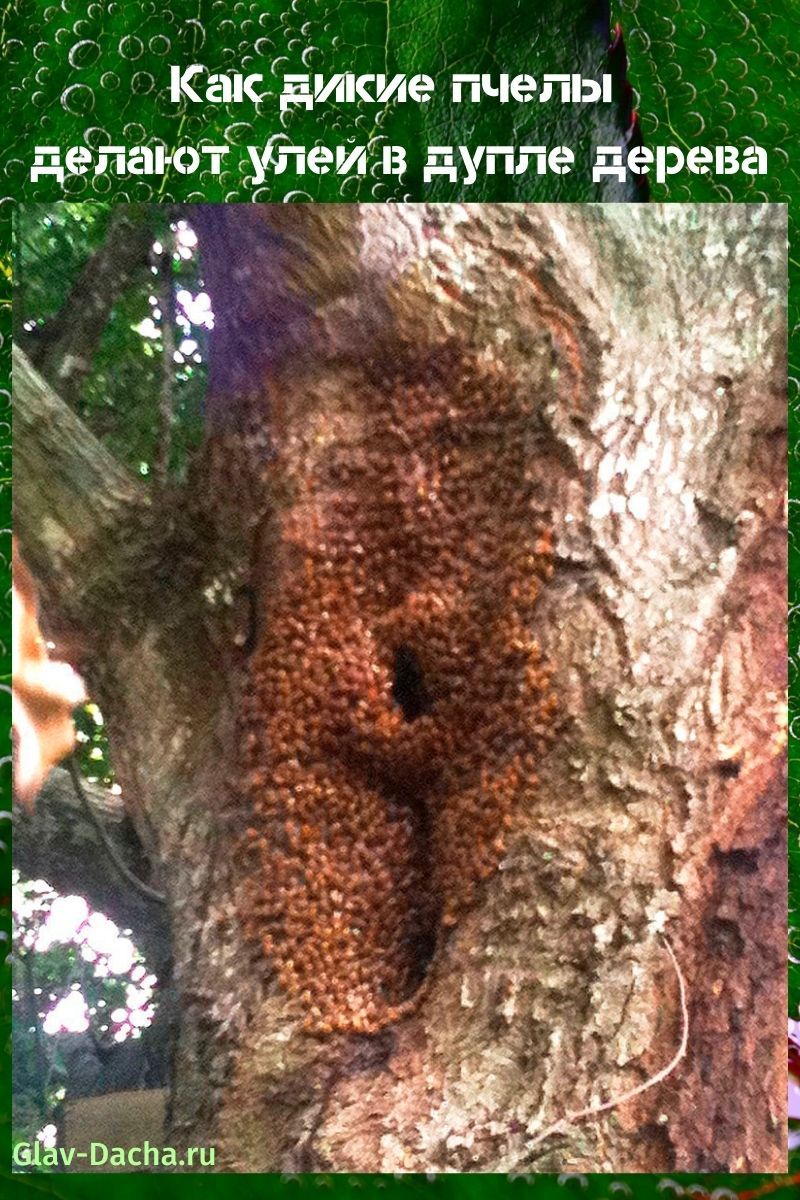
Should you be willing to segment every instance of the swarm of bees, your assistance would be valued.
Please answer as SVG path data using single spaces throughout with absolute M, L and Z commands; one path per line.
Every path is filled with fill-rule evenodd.
M 537 511 L 531 431 L 536 398 L 508 381 L 499 365 L 440 350 L 427 364 L 383 364 L 338 404 L 322 406 L 318 417 L 276 433 L 273 477 L 294 501 L 284 514 L 277 573 L 269 582 L 262 640 L 253 653 L 242 728 L 250 825 L 239 849 L 246 879 L 242 913 L 246 932 L 274 963 L 283 987 L 300 1002 L 307 1030 L 373 1032 L 409 1010 L 444 930 L 454 924 L 504 855 L 504 840 L 518 804 L 530 801 L 538 761 L 556 712 L 549 672 L 531 632 L 533 608 L 542 581 L 550 575 L 551 538 Z

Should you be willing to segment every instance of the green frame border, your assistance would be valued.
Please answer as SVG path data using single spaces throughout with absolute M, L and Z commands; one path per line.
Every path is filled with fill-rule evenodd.
M 726 27 L 740 36 L 739 26 L 754 6 L 754 0 L 712 0 L 680 0 L 622 0 L 611 6 L 613 17 L 622 20 L 629 41 L 631 79 L 641 90 L 642 123 L 645 139 L 664 140 L 663 129 L 671 130 L 678 141 L 695 140 L 691 113 L 698 110 L 709 124 L 723 112 L 721 101 L 702 89 L 701 69 L 687 80 L 701 92 L 690 103 L 676 86 L 676 65 L 697 31 L 697 22 L 708 11 L 707 37 L 727 37 Z M 512 1181 L 503 1176 L 333 1176 L 306 1177 L 205 1175 L 169 1177 L 172 1189 L 209 1196 L 287 1194 L 319 1189 L 344 1196 L 375 1187 L 390 1193 L 485 1196 L 532 1187 L 540 1194 L 667 1196 L 673 1191 L 662 1176 L 529 1177 Z M 796 898 L 800 889 L 800 777 L 798 741 L 792 729 L 800 708 L 800 523 L 794 514 L 800 498 L 800 242 L 797 234 L 800 188 L 797 163 L 788 159 L 759 184 L 760 199 L 790 200 L 789 383 L 789 469 L 790 733 L 789 754 L 790 852 L 790 894 Z M 9 203 L 3 202 L 0 256 L 0 475 L 0 530 L 9 530 L 11 517 L 10 336 L 11 271 Z M 796 31 L 800 8 L 799 0 L 769 0 L 759 7 L 759 25 L 753 36 L 757 58 L 759 41 L 789 100 L 785 119 L 797 129 L 800 105 L 797 53 L 786 51 L 786 31 Z M 34 37 L 36 25 L 53 5 L 41 0 L 9 0 L 0 13 L 0 47 L 5 51 Z M 7 1186 L 58 1195 L 93 1196 L 108 1187 L 106 1176 L 16 1175 Z M 758 1175 L 676 1175 L 676 1185 L 730 1189 L 743 1196 L 753 1191 L 788 1195 L 790 1186 L 778 1177 Z M 3 573 L 0 640 L 2 685 L 10 680 L 9 541 L 4 534 L 0 548 L 0 569 Z M 53 184 L 18 186 L 17 149 L 0 156 L 0 173 L 18 199 L 58 199 L 64 194 Z M 727 199 L 726 193 L 695 177 L 673 189 L 654 188 L 652 199 Z M 10 971 L 3 960 L 0 998 L 3 1044 L 0 1060 L 4 1087 L 9 1087 Z M 0 930 L 8 939 L 10 917 L 8 823 L 3 821 L 0 865 L 4 885 L 0 891 Z M 735 70 L 727 81 L 737 111 L 728 124 L 734 136 L 748 110 L 745 98 L 746 79 Z M 212 0 L 173 0 L 164 10 L 189 20 L 212 11 Z M 29 108 L 19 113 L 22 141 L 37 142 L 42 109 Z M 404 0 L 376 0 L 375 9 L 386 11 L 386 45 L 404 10 Z M 0 1173 L 9 1170 L 10 1118 L 5 1106 L 0 1111 Z M 112 1185 L 126 1195 L 146 1194 L 148 1175 L 116 1176 Z M 441 0 L 443 10 L 457 23 L 475 10 L 469 0 Z M 749 181 L 729 180 L 730 199 L 755 200 Z M 790 967 L 790 1002 L 795 1010 L 800 999 L 800 963 Z M 9 693 L 0 691 L 4 732 L 10 727 Z M 723 44 L 731 63 L 743 60 L 732 36 Z M 2 775 L 4 811 L 10 806 L 8 767 Z M 780 113 L 771 125 L 771 136 L 781 150 Z M 795 929 L 794 954 L 800 960 L 800 930 Z M 287 6 L 265 2 L 259 7 L 281 11 Z M 42 87 L 60 88 L 64 82 L 53 79 Z M 188 198 L 192 183 L 187 183 L 180 198 Z M 316 70 L 337 69 L 327 61 Z M 0 757 L 9 754 L 9 738 L 6 743 Z

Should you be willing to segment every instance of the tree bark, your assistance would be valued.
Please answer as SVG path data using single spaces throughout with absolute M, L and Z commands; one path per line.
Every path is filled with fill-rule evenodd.
M 780 721 L 785 688 L 785 213 L 773 207 L 419 206 L 206 207 L 192 211 L 215 315 L 207 444 L 186 488 L 167 497 L 156 520 L 138 489 L 77 426 L 24 362 L 15 376 L 18 525 L 55 629 L 81 647 L 82 667 L 106 717 L 127 810 L 167 900 L 180 1018 L 167 1141 L 218 1146 L 218 1169 L 253 1171 L 781 1170 L 785 1163 L 785 750 Z M 425 978 L 369 1001 L 362 1027 L 347 974 L 309 936 L 296 945 L 344 997 L 340 1014 L 313 1016 L 281 939 L 311 886 L 278 874 L 288 859 L 310 871 L 312 850 L 281 853 L 291 825 L 264 816 L 263 794 L 285 814 L 307 785 L 281 787 L 277 740 L 285 706 L 335 809 L 344 794 L 377 812 L 375 772 L 396 784 L 396 746 L 418 746 L 390 703 L 382 631 L 414 610 L 420 662 L 434 643 L 450 651 L 463 614 L 486 613 L 485 637 L 443 679 L 484 698 L 487 729 L 509 697 L 494 680 L 506 655 L 519 655 L 535 722 L 518 710 L 481 765 L 482 723 L 446 726 L 449 750 L 430 750 L 450 784 L 416 785 L 414 797 L 384 796 L 379 818 L 412 874 L 400 877 L 378 838 L 363 886 L 379 911 L 427 935 L 412 954 Z M 330 696 L 310 705 L 308 687 L 328 643 L 310 596 L 328 578 L 340 601 L 346 575 L 371 595 L 337 623 Z M 609 1113 L 573 1120 L 536 1142 L 560 1118 L 632 1090 L 668 1064 L 682 1038 L 682 1006 L 662 931 L 674 949 L 688 997 L 689 1049 L 669 1078 Z M 390 613 L 377 598 L 392 550 L 370 561 L 374 512 L 397 520 L 398 554 L 414 582 Z M 517 471 L 534 532 L 522 576 L 485 583 L 516 525 L 508 472 Z M 492 851 L 490 819 L 440 761 L 448 755 L 478 772 L 477 797 L 511 799 L 507 825 Z M 338 742 L 312 741 L 363 662 L 379 683 L 354 699 Z M 373 713 L 386 738 L 364 778 L 340 749 L 360 722 L 372 731 Z M 537 576 L 539 596 L 528 626 L 496 642 L 527 610 L 518 596 Z M 442 438 L 459 447 L 465 473 L 444 481 Z M 452 709 L 434 675 L 427 729 Z M 435 507 L 448 488 L 464 498 L 464 521 Z M 427 396 L 445 423 L 415 443 L 426 417 Z M 359 904 L 343 857 L 344 907 Z M 295 620 L 296 651 L 285 652 L 278 634 Z M 262 910 L 269 955 L 252 930 Z M 545 704 L 550 686 L 560 702 L 556 722 Z M 75 571 L 69 547 L 89 545 Z M 317 564 L 317 541 L 337 571 Z M 63 423 L 54 439 L 45 410 Z
M 46 593 L 45 600 L 55 619 L 64 614 L 63 624 L 78 627 L 93 590 L 99 588 L 110 558 L 106 548 L 132 520 L 132 510 L 147 510 L 150 502 L 140 483 L 109 454 L 61 398 L 33 368 L 23 352 L 14 347 L 13 356 L 15 497 L 14 502 L 15 530 L 24 545 L 26 560 Z

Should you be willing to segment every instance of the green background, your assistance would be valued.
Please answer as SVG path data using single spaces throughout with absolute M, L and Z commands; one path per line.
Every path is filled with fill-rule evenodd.
M 788 202 L 793 248 L 790 253 L 790 698 L 793 715 L 799 710 L 800 548 L 793 511 L 800 495 L 800 348 L 797 220 L 800 203 L 797 131 L 800 126 L 800 0 L 631 0 L 611 5 L 574 0 L 265 0 L 120 0 L 108 2 L 21 0 L 0 9 L 0 39 L 7 93 L 0 175 L 0 235 L 3 239 L 0 279 L 0 530 L 10 527 L 10 222 L 14 202 L 41 200 L 304 200 L 599 200 L 610 197 L 608 188 L 590 184 L 591 143 L 615 143 L 630 118 L 617 56 L 614 112 L 551 104 L 503 105 L 491 100 L 454 109 L 446 100 L 450 73 L 580 71 L 591 75 L 604 68 L 609 24 L 622 23 L 630 60 L 628 74 L 646 145 L 760 144 L 769 151 L 769 172 L 765 177 L 681 175 L 650 190 L 652 201 Z M 770 1185 L 766 1177 L 681 1176 L 672 1182 L 654 1177 L 533 1177 L 512 1181 L 494 1177 L 303 1177 L 170 1177 L 168 1188 L 196 1196 L 316 1193 L 359 1194 L 365 1187 L 408 1194 L 477 1196 L 533 1190 L 535 1195 L 656 1196 L 723 1187 L 737 1192 Z M 167 175 L 162 181 L 90 175 L 29 183 L 34 145 L 150 144 L 160 139 L 168 146 L 230 143 L 234 148 L 222 177 Z M 238 165 L 246 143 L 260 144 L 279 131 L 295 144 L 355 145 L 382 137 L 409 150 L 409 172 L 404 180 L 277 176 L 255 191 Z M 435 77 L 438 92 L 429 105 L 298 108 L 282 122 L 277 99 L 282 75 L 294 71 L 339 71 L 425 72 Z M 482 177 L 470 188 L 441 179 L 426 187 L 421 180 L 425 145 L 567 144 L 576 151 L 576 169 L 569 177 Z M 165 96 L 169 64 L 195 61 L 215 70 L 263 71 L 269 94 L 256 106 L 172 105 Z M 78 1196 L 104 1194 L 109 1178 L 30 1175 L 7 1181 L 7 1187 Z M 797 741 L 790 740 L 791 909 L 800 910 L 800 862 Z M 8 534 L 1 539 L 3 684 L 9 683 Z M 164 1187 L 165 1176 L 114 1176 L 113 1187 L 122 1197 Z M 0 992 L 3 1038 L 2 1067 L 8 1075 L 8 975 Z M 0 917 L 8 931 L 10 859 L 3 851 Z M 790 1011 L 797 1013 L 800 1000 L 800 965 L 790 965 Z M 4 807 L 9 807 L 9 767 L 3 766 Z M 3 1109 L 2 1147 L 8 1142 L 8 1111 Z M 794 956 L 800 959 L 800 931 L 792 933 Z

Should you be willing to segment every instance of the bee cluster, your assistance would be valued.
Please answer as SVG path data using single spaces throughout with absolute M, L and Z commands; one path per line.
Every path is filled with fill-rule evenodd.
M 254 651 L 243 717 L 245 788 L 252 814 L 240 847 L 246 875 L 245 929 L 275 963 L 281 984 L 301 1002 L 309 1032 L 374 1032 L 408 1011 L 444 929 L 454 924 L 500 861 L 517 805 L 530 802 L 537 762 L 551 730 L 556 704 L 548 670 L 531 631 L 536 594 L 551 572 L 550 534 L 537 509 L 531 418 L 538 400 L 512 384 L 499 364 L 441 348 L 422 363 L 400 357 L 365 374 L 336 405 L 327 404 L 299 430 L 276 434 L 274 472 L 282 473 L 292 500 L 283 513 L 275 575 L 265 596 L 264 634 Z

